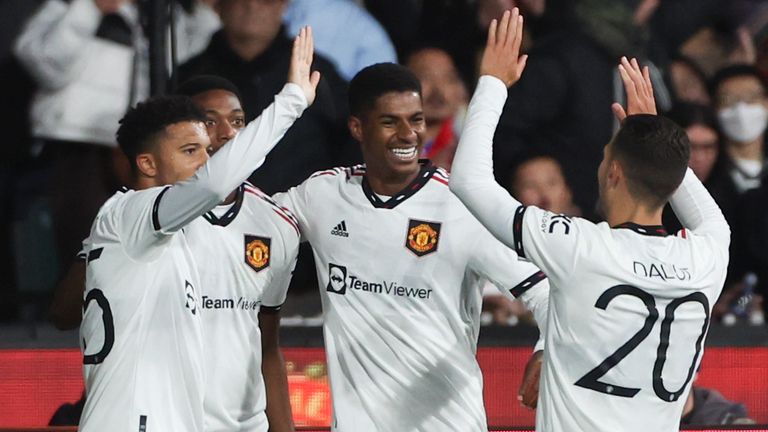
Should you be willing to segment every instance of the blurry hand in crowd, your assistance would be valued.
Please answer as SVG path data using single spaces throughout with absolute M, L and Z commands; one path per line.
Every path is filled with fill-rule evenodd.
M 641 27 L 647 24 L 660 4 L 660 0 L 641 0 L 637 6 L 634 13 L 633 20 L 636 26 Z
M 525 68 L 527 60 L 527 55 L 519 56 L 523 37 L 523 18 L 519 13 L 519 9 L 515 8 L 511 11 L 506 11 L 499 22 L 494 19 L 490 25 L 485 50 L 482 57 L 480 68 L 480 75 L 489 75 L 498 78 L 504 82 L 507 87 L 514 85 L 520 78 Z
M 109 14 L 116 13 L 122 5 L 131 0 L 94 0 L 94 2 L 99 9 L 104 15 Z
M 313 103 L 316 95 L 316 91 L 320 78 L 320 72 L 311 70 L 314 48 L 312 28 L 308 26 L 301 29 L 294 41 L 288 77 L 288 82 L 299 85 L 303 91 L 309 105 Z
M 747 28 L 741 26 L 736 32 L 737 45 L 731 53 L 729 57 L 729 62 L 733 64 L 747 64 L 754 65 L 757 61 L 757 48 L 752 36 Z
M 711 101 L 706 81 L 704 75 L 695 70 L 691 60 L 676 59 L 671 61 L 667 68 L 671 85 L 670 89 L 673 93 L 676 100 L 681 101 L 709 105 Z

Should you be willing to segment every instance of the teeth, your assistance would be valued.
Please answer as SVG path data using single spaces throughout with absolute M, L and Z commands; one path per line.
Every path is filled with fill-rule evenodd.
M 401 159 L 410 159 L 416 157 L 416 147 L 412 147 L 408 148 L 394 148 L 390 150 L 394 155 Z

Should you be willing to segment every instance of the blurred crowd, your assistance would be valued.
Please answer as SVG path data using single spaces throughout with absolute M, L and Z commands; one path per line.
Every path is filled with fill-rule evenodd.
M 521 81 L 512 88 L 495 137 L 494 154 L 497 180 L 526 205 L 535 205 L 559 213 L 600 220 L 596 175 L 603 148 L 617 128 L 610 106 L 625 99 L 616 66 L 621 55 L 637 57 L 650 67 L 659 109 L 686 129 L 692 144 L 690 166 L 720 204 L 733 232 L 729 276 L 714 315 L 726 325 L 741 321 L 757 326 L 764 324 L 764 295 L 768 289 L 768 190 L 765 143 L 768 120 L 768 2 L 757 0 L 178 0 L 172 9 L 172 66 L 168 82 L 177 84 L 200 74 L 225 76 L 238 86 L 247 122 L 267 106 L 285 82 L 293 36 L 302 25 L 312 25 L 316 36 L 316 67 L 323 75 L 317 99 L 250 180 L 268 194 L 288 189 L 319 169 L 360 162 L 360 152 L 347 129 L 346 82 L 365 66 L 381 62 L 402 62 L 422 80 L 427 133 L 422 156 L 449 170 L 461 132 L 468 99 L 477 77 L 477 64 L 489 22 L 516 5 L 526 17 L 528 65 Z M 5 0 L 0 5 L 0 117 L 5 135 L 3 156 L 0 163 L 0 321 L 43 318 L 55 284 L 76 255 L 99 207 L 128 177 L 128 164 L 116 146 L 114 133 L 126 108 L 150 95 L 150 45 L 144 0 Z M 305 246 L 300 257 L 284 312 L 286 322 L 307 323 L 320 313 L 311 250 Z M 523 307 L 488 291 L 483 322 L 507 325 L 530 319 Z M 665 228 L 672 234 L 681 228 L 671 209 L 665 213 Z

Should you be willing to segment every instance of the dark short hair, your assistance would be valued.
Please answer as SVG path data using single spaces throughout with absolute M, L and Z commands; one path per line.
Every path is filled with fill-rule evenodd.
M 117 131 L 117 141 L 121 149 L 129 159 L 132 169 L 137 173 L 136 156 L 151 149 L 157 136 L 164 131 L 166 127 L 181 122 L 205 122 L 205 116 L 188 96 L 175 95 L 177 96 L 160 96 L 151 98 L 130 109 L 120 121 L 120 125 Z
M 193 97 L 205 92 L 215 90 L 223 90 L 232 93 L 242 102 L 242 98 L 239 89 L 234 83 L 227 79 L 220 76 L 212 75 L 197 75 L 185 81 L 178 86 L 175 93 L 179 95 L 183 95 Z
M 662 116 L 643 114 L 627 116 L 612 141 L 613 158 L 620 161 L 627 177 L 627 182 L 630 194 L 654 208 L 663 206 L 681 183 L 685 174 L 690 154 L 690 143 L 685 131 L 671 120 Z
M 715 99 L 717 90 L 722 84 L 726 80 L 738 77 L 752 77 L 758 80 L 764 90 L 768 90 L 768 84 L 763 76 L 755 66 L 747 64 L 735 64 L 723 68 L 717 71 L 711 81 L 709 87 L 711 96 Z
M 409 69 L 404 66 L 392 63 L 379 63 L 364 68 L 354 76 L 349 85 L 349 101 L 350 113 L 354 116 L 358 117 L 374 107 L 378 98 L 387 93 L 396 92 L 415 92 L 421 95 L 421 85 L 419 80 Z

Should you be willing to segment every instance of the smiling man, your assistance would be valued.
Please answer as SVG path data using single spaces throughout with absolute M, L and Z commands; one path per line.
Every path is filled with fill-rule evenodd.
M 482 374 L 475 358 L 481 306 L 481 281 L 489 278 L 509 296 L 520 296 L 543 323 L 549 289 L 544 275 L 532 265 L 518 261 L 516 254 L 491 237 L 448 189 L 448 173 L 417 157 L 424 143 L 425 125 L 419 80 L 405 67 L 384 63 L 365 68 L 350 82 L 350 133 L 360 144 L 366 164 L 318 172 L 299 186 L 275 197 L 279 203 L 295 212 L 304 239 L 313 247 L 323 306 L 325 340 L 333 403 L 333 431 L 473 431 L 488 430 L 482 396 Z
M 310 74 L 312 59 L 311 30 L 302 30 L 295 43 L 288 83 L 269 107 L 209 160 L 206 150 L 211 144 L 205 125 L 206 118 L 189 98 L 179 96 L 151 99 L 130 110 L 122 120 L 117 139 L 133 168 L 135 190 L 118 191 L 99 211 L 83 251 L 87 261 L 82 324 L 80 330 L 86 398 L 80 426 L 80 431 L 196 431 L 209 430 L 204 423 L 205 363 L 201 317 L 208 304 L 200 296 L 201 276 L 186 230 L 191 222 L 215 207 L 256 168 L 260 166 L 266 155 L 313 100 L 319 77 L 317 73 Z

